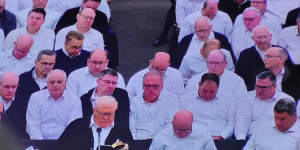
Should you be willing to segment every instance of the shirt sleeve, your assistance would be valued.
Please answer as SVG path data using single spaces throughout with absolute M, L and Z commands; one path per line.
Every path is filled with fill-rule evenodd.
M 234 101 L 228 106 L 229 108 L 227 114 L 227 124 L 225 128 L 220 134 L 220 136 L 221 136 L 225 139 L 231 136 L 232 136 L 234 127 L 235 118 L 234 114 L 235 115 L 236 102 L 233 100 L 230 101 Z
M 183 60 L 179 68 L 180 73 L 181 72 L 184 84 L 186 85 L 191 77 L 191 72 L 189 68 L 188 62 L 186 61 L 188 61 L 188 57 L 186 56 L 184 56 Z
M 135 114 L 136 112 L 134 103 L 131 101 L 130 102 L 130 106 L 129 121 L 129 125 L 131 133 L 133 137 L 133 139 L 136 139 L 136 131 L 137 133 L 135 124 L 136 118 L 136 114 Z
M 69 124 L 73 121 L 79 118 L 82 118 L 83 114 L 82 116 L 82 108 L 81 101 L 78 97 L 76 100 L 74 100 L 73 108 L 71 113 L 70 114 L 69 120 L 68 123 Z
M 235 117 L 236 119 L 234 133 L 237 140 L 245 140 L 248 133 L 249 127 L 250 127 L 251 119 L 251 111 L 250 104 L 248 100 L 241 100 L 238 104 L 239 107 L 237 107 Z
M 41 126 L 41 122 L 40 109 L 41 108 L 37 102 L 38 102 L 38 100 L 35 95 L 32 95 L 30 98 L 28 105 L 27 111 L 26 114 L 26 130 L 30 137 L 30 139 L 43 139 L 43 138 L 40 127 Z
M 73 93 L 78 96 L 82 96 L 80 95 L 79 94 L 79 87 L 77 83 L 77 78 L 76 80 L 75 74 L 73 74 L 71 73 L 68 78 L 67 83 L 67 89 Z

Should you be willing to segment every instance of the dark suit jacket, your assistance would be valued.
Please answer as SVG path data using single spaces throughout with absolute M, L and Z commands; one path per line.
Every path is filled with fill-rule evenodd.
M 119 64 L 119 63 L 118 43 L 116 33 L 112 30 L 108 23 L 108 22 L 107 18 L 105 14 L 97 10 L 96 9 L 96 14 L 92 28 L 102 33 L 103 35 L 105 47 L 108 53 L 109 62 L 108 67 L 111 68 L 116 69 L 116 68 Z M 80 7 L 75 7 L 77 8 L 72 8 L 66 11 L 65 12 L 60 19 L 57 24 L 55 29 L 55 33 L 56 33 L 63 28 L 73 25 L 77 22 L 77 20 L 76 16 L 80 9 Z
M 76 58 L 71 58 L 66 55 L 62 50 L 62 49 L 55 51 L 56 55 L 56 61 L 54 67 L 54 69 L 61 69 L 65 71 L 68 76 L 72 71 L 73 71 L 80 68 L 85 67 L 87 64 L 87 59 L 89 58 L 90 54 L 90 52 L 83 50 L 82 49 L 80 55 L 75 57 Z
M 128 92 L 120 88 L 115 88 L 115 89 L 112 95 L 117 101 L 118 103 L 118 108 L 116 112 L 115 119 L 115 124 L 119 124 L 123 126 L 129 126 L 129 113 L 130 109 L 129 104 Z M 86 94 L 82 95 L 80 99 L 81 99 L 83 115 L 83 117 L 90 118 L 93 113 L 93 109 L 92 104 L 90 100 L 92 95 L 95 88 L 94 88 L 90 90 Z
M 58 150 L 90 150 L 90 148 L 93 148 L 94 140 L 92 133 L 92 129 L 90 127 L 90 119 L 92 118 L 79 118 L 70 123 L 58 140 Z M 132 149 L 132 147 L 133 139 L 130 131 L 128 127 L 116 126 L 116 123 L 115 125 L 111 130 L 108 136 L 105 140 L 105 145 L 111 145 L 118 139 L 123 142 L 128 144 L 130 149 Z
M 219 10 L 226 12 L 230 17 L 232 21 L 233 22 L 234 22 L 237 16 L 243 12 L 247 7 L 250 7 L 250 3 L 252 2 L 248 1 L 244 3 L 240 6 L 235 2 L 233 1 L 235 0 L 219 0 Z
M 190 43 L 194 34 L 194 33 L 191 34 L 186 36 L 181 40 L 176 49 L 174 53 L 173 57 L 171 57 L 171 66 L 178 69 L 181 63 L 183 58 L 186 53 Z M 215 39 L 217 39 L 219 40 L 221 44 L 221 48 L 228 50 L 230 52 L 234 65 L 236 62 L 236 60 L 230 44 L 228 41 L 228 39 L 222 34 L 215 32 L 213 32 L 215 37 Z
M 300 65 L 286 65 L 285 68 L 284 76 L 283 76 L 281 84 L 282 84 L 282 91 L 283 91 L 291 96 L 297 101 L 300 99 Z
M 235 73 L 236 73 L 241 77 L 243 78 L 246 85 L 248 91 L 254 90 L 255 86 L 256 79 L 256 75 L 265 70 L 265 66 L 263 61 L 255 47 L 256 46 L 252 46 L 252 47 L 246 49 L 241 52 L 235 69 Z
M 19 76 L 19 82 L 14 101 L 10 107 L 6 112 L 5 119 L 5 121 L 8 125 L 9 126 L 13 128 L 15 133 L 21 138 L 28 138 L 27 134 L 26 133 L 26 112 L 30 96 L 33 93 L 40 90 L 39 86 L 37 84 L 33 78 L 32 76 L 33 70 L 36 68 L 34 68 L 29 71 L 24 73 Z
M 300 7 L 295 9 L 294 9 L 289 12 L 287 16 L 286 21 L 283 27 L 285 28 L 286 27 L 292 26 L 297 24 L 296 21 L 298 15 L 300 11 Z

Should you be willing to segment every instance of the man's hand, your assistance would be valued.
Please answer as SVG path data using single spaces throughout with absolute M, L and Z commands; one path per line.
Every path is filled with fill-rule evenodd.
M 223 140 L 223 137 L 221 136 L 214 136 L 213 134 L 212 139 L 215 140 Z

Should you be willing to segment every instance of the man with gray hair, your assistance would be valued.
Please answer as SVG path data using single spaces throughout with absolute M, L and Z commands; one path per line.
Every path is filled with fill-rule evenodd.
M 118 108 L 118 103 L 113 96 L 101 96 L 96 99 L 95 106 L 93 109 L 93 113 L 91 117 L 81 118 L 77 119 L 70 124 L 65 130 L 58 140 L 58 150 L 64 150 L 68 149 L 79 150 L 84 150 L 88 149 L 91 150 L 102 149 L 106 147 L 114 148 L 119 147 L 117 148 L 121 150 L 125 150 L 132 149 L 133 143 L 133 139 L 128 126 L 123 126 L 115 123 L 114 120 L 116 111 Z
M 65 89 L 66 81 L 67 77 L 65 72 L 61 70 L 57 69 L 51 71 L 47 76 L 47 89 L 46 89 L 33 93 L 30 98 L 26 114 L 26 130 L 30 137 L 30 139 L 58 139 L 62 133 L 69 123 L 78 118 L 82 117 L 82 109 L 80 101 L 78 97 L 72 93 Z
M 297 120 L 296 104 L 294 100 L 287 98 L 283 98 L 278 101 L 273 109 L 274 117 L 274 121 L 268 121 L 263 125 L 258 127 L 257 131 L 252 135 L 243 150 L 284 150 L 282 149 L 291 150 L 299 150 L 300 130 L 300 123 L 298 118 Z

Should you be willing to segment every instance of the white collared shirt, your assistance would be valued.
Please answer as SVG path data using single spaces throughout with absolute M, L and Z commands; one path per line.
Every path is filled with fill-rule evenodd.
M 206 0 L 177 0 L 176 3 L 176 10 L 175 8 L 176 20 L 177 24 L 179 27 L 180 28 L 182 27 L 183 21 L 186 16 L 194 12 L 199 11 L 201 10 L 205 1 Z
M 279 131 L 275 126 L 274 122 L 267 122 L 259 127 L 257 131 L 251 136 L 243 150 L 299 150 L 300 136 L 300 123 L 298 119 L 297 119 L 295 123 L 287 131 L 283 132 Z
M 178 137 L 174 135 L 173 127 L 171 126 L 163 130 L 157 134 L 154 138 L 152 142 L 149 150 L 164 150 L 168 149 L 173 150 L 217 150 L 214 143 L 212 138 L 206 127 L 202 125 L 195 122 L 194 122 L 192 126 L 192 130 L 191 134 L 186 137 L 182 138 L 178 138 Z
M 218 97 L 222 97 L 222 95 L 232 96 L 234 98 L 239 99 L 243 99 L 244 97 L 247 93 L 247 89 L 243 79 L 239 76 L 233 72 L 229 71 L 225 69 L 222 75 L 219 77 L 220 79 L 218 90 L 218 94 L 217 92 Z M 203 74 L 207 73 L 208 72 L 203 72 L 203 73 L 196 75 L 189 80 L 185 88 L 185 93 L 191 92 L 192 91 L 197 92 L 199 87 L 199 82 L 201 79 Z
M 279 74 L 276 76 L 276 86 L 277 90 L 282 91 L 282 80 L 284 75 L 285 69 L 284 67 L 283 67 Z
M 53 30 L 54 30 L 56 24 L 61 16 L 61 14 L 48 8 L 45 8 L 46 13 L 45 20 L 42 26 L 43 27 Z M 28 13 L 33 9 L 31 8 L 26 8 L 28 9 L 24 9 L 16 13 L 16 17 L 18 26 L 19 28 L 28 26 L 26 21 L 28 16 Z
M 213 31 L 220 33 L 224 35 L 230 40 L 232 32 L 233 26 L 231 19 L 228 14 L 222 11 L 218 10 L 215 17 L 211 20 L 212 28 Z M 184 19 L 182 26 L 180 29 L 180 31 L 178 39 L 180 39 L 179 42 L 184 36 L 194 33 L 194 25 L 198 17 L 202 16 L 201 11 L 197 11 L 190 14 Z
M 204 43 L 204 41 L 198 40 L 198 39 L 196 35 L 197 34 L 194 34 L 190 43 L 187 50 L 186 55 L 188 55 L 198 52 L 200 52 L 200 50 L 202 47 Z M 215 38 L 214 35 L 213 31 L 211 31 L 208 37 L 208 39 L 213 39 Z
M 250 91 L 245 97 L 243 101 L 240 101 L 240 107 L 237 108 L 236 117 L 235 135 L 237 139 L 245 139 L 247 135 L 251 135 L 256 132 L 257 128 L 266 122 L 273 122 L 274 120 L 274 107 L 277 101 L 283 98 L 286 98 L 293 99 L 292 97 L 284 93 L 277 90 L 272 98 L 267 100 L 260 100 L 256 95 L 255 89 L 254 91 Z
M 284 48 L 288 51 L 289 55 L 291 58 L 294 64 L 300 64 L 300 50 L 299 46 L 300 40 L 300 36 L 299 32 L 297 28 L 297 26 L 292 26 L 290 27 L 284 28 L 280 34 L 278 41 L 278 45 L 282 46 Z
M 92 130 L 94 142 L 94 150 L 97 150 L 99 137 L 98 138 L 97 128 L 99 128 L 97 124 L 95 124 L 94 119 L 93 120 L 94 115 L 92 115 L 90 121 L 90 127 Z M 112 122 L 112 124 L 104 128 L 100 128 L 102 129 L 100 133 L 100 145 L 105 145 L 105 141 L 109 134 L 114 124 Z
M 0 29 L 0 52 L 5 51 L 3 50 L 4 44 L 4 40 L 5 38 L 4 33 L 2 29 Z
M 157 100 L 153 103 L 146 103 L 143 98 L 143 94 L 141 94 L 133 98 L 130 102 L 130 110 L 129 121 L 130 129 L 134 140 L 135 139 L 148 139 L 152 138 L 159 132 L 165 128 L 170 124 L 175 113 L 178 111 L 179 107 L 179 102 L 177 96 L 174 94 L 166 91 L 162 91 L 159 96 Z
M 207 71 L 206 61 L 204 57 L 199 53 L 201 52 L 199 52 L 189 55 L 185 55 L 179 68 L 179 70 L 182 74 L 185 86 L 187 84 L 188 80 L 192 78 L 193 76 L 201 73 Z M 226 55 L 227 63 L 226 69 L 230 71 L 234 72 L 234 67 L 233 60 L 232 60 L 230 52 L 226 50 L 222 49 L 220 50 Z
M 80 99 L 73 94 L 67 90 L 64 91 L 63 95 L 56 100 L 49 94 L 48 89 L 43 89 L 45 90 L 38 91 L 32 94 L 29 100 L 28 106 L 26 114 L 26 130 L 30 137 L 30 139 L 58 139 L 68 125 L 70 123 L 74 120 L 82 117 L 82 108 Z
M 4 98 L 0 96 L 0 101 L 2 101 L 4 111 L 7 111 L 13 102 L 14 101 L 14 97 L 6 103 L 7 102 L 3 99 Z
M 32 52 L 35 57 L 37 55 L 39 51 L 47 49 L 50 50 L 52 50 L 54 45 L 54 41 L 55 35 L 53 31 L 49 29 L 45 28 L 40 28 L 37 32 L 32 35 L 31 35 L 34 41 L 30 51 Z M 13 48 L 13 44 L 20 35 L 25 34 L 31 34 L 29 33 L 28 33 L 26 27 L 22 27 L 24 28 L 18 28 L 10 32 L 7 36 L 5 40 L 4 50 L 9 50 Z
M 256 44 L 255 43 L 255 48 L 259 55 L 262 61 L 264 58 L 264 51 L 260 50 Z
M 173 93 L 177 95 L 178 97 L 183 93 L 184 87 L 183 79 L 181 74 L 177 69 L 170 67 L 169 66 L 163 76 L 163 90 L 165 90 Z M 146 68 L 134 74 L 129 80 L 126 88 L 127 88 L 128 95 L 130 100 L 134 97 L 143 93 L 143 77 L 148 71 L 149 73 L 149 68 Z
M 97 78 L 90 74 L 87 66 L 82 68 L 81 68 L 74 71 L 69 74 L 67 84 L 67 89 L 71 90 L 73 93 L 79 97 L 83 96 L 82 95 L 87 93 L 88 91 L 97 86 L 97 81 L 96 83 Z M 118 75 L 118 83 L 116 86 L 116 87 L 124 89 L 126 89 L 125 84 L 123 77 L 119 72 Z
M 40 89 L 42 89 L 46 87 L 47 85 L 46 77 L 43 79 L 39 79 L 41 78 L 37 77 L 35 69 L 34 69 L 32 73 L 33 78 L 38 85 Z
M 19 60 L 12 55 L 12 50 L 7 50 L 9 51 L 2 52 L 0 55 L 0 61 L 1 59 L 0 67 L 0 74 L 4 72 L 13 72 L 19 75 L 30 70 L 30 69 L 34 67 L 34 58 L 30 52 L 24 57 L 20 59 Z
M 208 127 L 208 129 L 211 135 L 217 136 L 221 136 L 225 139 L 229 137 L 233 134 L 234 122 L 234 116 L 236 104 L 235 100 L 231 98 L 224 96 L 220 97 L 216 97 L 210 101 L 205 101 L 199 97 L 198 92 L 199 91 L 195 92 L 191 92 L 187 93 L 181 97 L 180 102 L 181 109 L 188 110 L 192 112 L 193 113 L 193 117 L 195 122 L 198 122 Z
M 85 51 L 90 51 L 90 52 L 97 48 L 104 49 L 104 44 L 103 35 L 99 32 L 96 30 L 92 28 L 88 31 L 89 32 L 83 33 L 84 37 L 84 40 L 82 49 L 87 50 Z M 55 43 L 55 50 L 57 50 L 63 48 L 65 45 L 65 38 L 68 32 L 71 31 L 78 31 L 76 27 L 76 24 L 69 26 L 62 29 L 57 33 Z
M 68 57 L 72 59 L 80 55 L 81 53 L 81 51 L 74 57 L 69 54 L 65 48 L 65 47 L 66 46 L 62 47 L 62 52 Z

